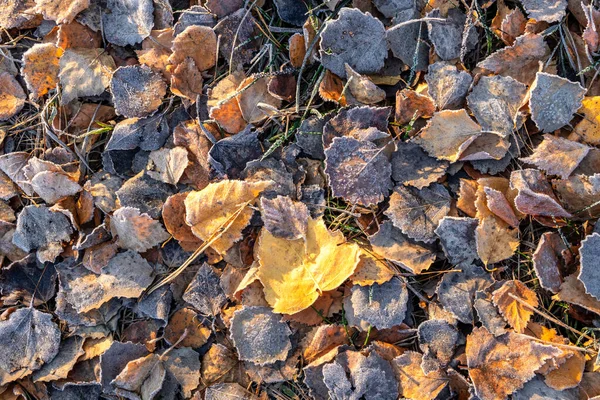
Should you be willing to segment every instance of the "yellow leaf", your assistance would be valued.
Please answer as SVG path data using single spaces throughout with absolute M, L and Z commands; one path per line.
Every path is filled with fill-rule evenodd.
M 575 127 L 574 130 L 569 137 L 570 140 L 582 141 L 592 145 L 600 145 L 600 96 L 594 96 L 592 97 L 588 96 L 583 98 L 582 106 L 577 113 L 582 114 L 583 118 Z
M 518 230 L 508 228 L 506 223 L 493 216 L 489 216 L 480 221 L 479 225 L 476 230 L 476 237 L 477 251 L 480 258 L 486 266 L 492 264 L 508 259 L 513 255 L 519 245 L 518 234 Z
M 538 306 L 538 300 L 535 292 L 528 288 L 521 282 L 517 280 L 506 281 L 499 289 L 493 292 L 493 302 L 510 325 L 519 333 L 523 333 L 533 313 L 531 306 L 534 308 Z M 520 299 L 531 307 L 528 307 L 514 298 Z
M 306 239 L 288 240 L 275 237 L 265 229 L 262 230 L 258 241 L 256 254 L 259 262 L 258 276 L 263 285 L 266 299 L 276 313 L 293 314 L 303 310 L 311 306 L 323 292 L 335 289 L 354 273 L 359 261 L 360 249 L 356 244 L 347 244 L 342 233 L 329 231 L 322 220 L 309 219 Z
M 218 237 L 209 245 L 221 254 L 225 253 L 234 243 L 242 238 L 242 231 L 249 223 L 254 211 L 246 205 L 254 201 L 263 190 L 270 185 L 270 181 L 249 182 L 234 180 L 224 180 L 219 182 L 209 184 L 204 190 L 191 192 L 185 200 L 186 214 L 186 223 L 191 226 L 193 233 L 203 241 L 207 241 L 217 233 Z M 226 228 L 221 233 L 217 232 L 220 228 Z

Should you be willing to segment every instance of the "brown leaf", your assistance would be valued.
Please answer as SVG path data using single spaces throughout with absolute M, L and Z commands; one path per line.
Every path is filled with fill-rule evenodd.
M 366 104 L 375 104 L 384 100 L 386 96 L 386 92 L 376 85 L 368 78 L 356 72 L 347 64 L 345 64 L 346 75 L 348 80 L 348 87 L 353 96 L 360 102 Z
M 432 372 L 426 375 L 421 368 L 422 358 L 422 354 L 412 351 L 408 351 L 392 360 L 392 365 L 400 385 L 400 392 L 403 397 L 413 400 L 426 400 L 444 397 L 444 393 L 447 393 L 448 380 L 444 371 L 440 370 Z
M 535 341 L 514 333 L 509 332 L 497 337 L 495 337 L 484 328 L 477 328 L 467 337 L 466 352 L 469 375 L 473 383 L 476 395 L 483 400 L 490 400 L 505 399 L 534 377 L 537 370 L 543 365 L 545 361 L 559 355 L 561 351 L 555 347 L 541 344 Z
M 555 300 L 562 301 L 574 304 L 582 307 L 590 311 L 600 315 L 600 301 L 587 293 L 583 284 L 577 277 L 577 272 L 564 278 L 564 282 L 561 284 L 559 292 L 552 298 Z
M 59 60 L 60 71 L 58 76 L 63 90 L 62 95 L 62 100 L 63 104 L 68 103 L 79 97 L 101 95 L 110 84 L 113 71 L 116 67 L 113 58 L 102 49 L 89 49 L 82 48 L 78 49 L 67 49 Z
M 148 175 L 154 179 L 160 181 L 173 185 L 177 185 L 184 172 L 188 166 L 188 152 L 182 145 L 171 149 L 165 148 L 150 152 L 149 159 L 153 165 L 153 169 L 148 171 Z
M 538 301 L 536 293 L 523 284 L 520 280 L 511 280 L 505 282 L 501 287 L 493 292 L 493 301 L 503 316 L 514 329 L 517 333 L 523 333 L 533 313 L 532 308 L 538 307 Z M 510 296 L 513 295 L 529 305 L 531 307 L 527 307 Z
M 344 107 L 347 103 L 346 94 L 343 93 L 344 84 L 341 78 L 340 78 L 328 70 L 324 73 L 324 77 L 321 81 L 319 85 L 319 95 L 323 100 L 327 101 L 331 101 Z
M 457 109 L 462 107 L 467 93 L 471 85 L 473 79 L 469 73 L 464 71 L 460 71 L 452 64 L 440 61 L 433 64 L 429 65 L 428 72 L 425 78 L 428 85 L 428 93 L 434 101 L 439 110 L 448 109 Z
M 398 142 L 396 145 L 396 150 L 392 155 L 391 164 L 392 162 L 392 178 L 396 183 L 421 189 L 440 179 L 444 176 L 449 165 L 447 161 L 438 160 L 430 156 L 418 145 L 412 142 Z
M 289 56 L 291 65 L 295 68 L 300 68 L 303 62 L 304 58 L 306 54 L 306 43 L 303 34 L 299 33 L 294 33 L 288 40 Z
M 185 99 L 189 100 L 191 104 L 195 103 L 197 98 L 202 95 L 203 87 L 203 80 L 201 72 L 197 68 L 193 58 L 187 56 L 183 61 L 176 66 L 171 75 L 171 91 L 176 95 Z
M 176 36 L 171 47 L 173 52 L 169 58 L 169 64 L 176 66 L 184 62 L 186 57 L 190 57 L 194 60 L 195 64 L 199 71 L 205 71 L 213 67 L 216 63 L 217 37 L 213 29 L 205 26 L 193 25 L 188 27 L 182 32 Z
M 405 125 L 414 119 L 423 118 L 428 118 L 432 117 L 435 111 L 435 106 L 432 99 L 427 96 L 410 89 L 404 89 L 396 92 L 395 122 L 401 125 Z
M 45 94 L 51 89 L 55 89 L 58 83 L 59 63 L 60 57 L 64 54 L 62 49 L 50 43 L 36 44 L 23 54 L 23 64 L 22 71 L 23 77 L 28 89 L 31 93 L 33 99 L 36 99 Z
M 432 118 L 418 136 L 413 139 L 413 142 L 418 144 L 431 156 L 443 160 L 454 162 L 458 161 L 461 155 L 467 148 L 481 133 L 481 127 L 472 120 L 464 109 L 458 110 L 445 110 L 435 113 Z
M 63 24 L 72 22 L 76 15 L 90 6 L 90 0 L 35 0 L 36 6 L 35 10 L 43 15 L 45 19 L 54 21 L 58 24 Z
M 173 141 L 176 146 L 184 146 L 188 151 L 188 158 L 190 162 L 185 170 L 185 175 L 188 180 L 192 182 L 196 189 L 202 189 L 208 185 L 209 181 L 209 171 L 210 167 L 208 158 L 208 154 L 212 144 L 203 131 L 196 120 L 190 120 L 182 122 L 176 126 L 173 132 Z M 209 128 L 205 123 L 204 128 L 207 129 Z
M 140 64 L 146 65 L 154 71 L 162 73 L 166 79 L 171 79 L 171 74 L 168 59 L 172 53 L 171 49 L 174 38 L 173 28 L 167 28 L 169 29 L 157 30 L 152 30 L 151 35 L 142 42 L 142 50 L 135 50 Z
M 533 261 L 533 265 L 541 287 L 554 293 L 559 292 L 563 279 L 562 281 L 561 269 L 563 271 L 566 263 L 564 253 L 569 251 L 560 234 L 556 232 L 545 232 L 541 237 L 535 252 L 532 257 Z
M 117 244 L 122 248 L 143 252 L 167 240 L 169 236 L 158 221 L 154 220 L 146 213 L 141 213 L 138 209 L 130 207 L 122 207 L 115 211 L 110 221 L 110 227 L 112 236 L 117 238 Z
M 552 185 L 558 197 L 568 212 L 573 213 L 576 217 L 584 219 L 600 217 L 600 206 L 598 203 L 600 200 L 600 175 L 596 174 L 590 176 L 578 175 L 572 176 L 567 179 L 557 179 L 552 181 Z
M 70 23 L 59 25 L 58 29 L 56 46 L 64 50 L 71 48 L 98 48 L 102 47 L 102 40 L 99 32 L 95 32 L 86 26 L 74 21 Z
M 195 311 L 190 308 L 182 308 L 171 315 L 164 334 L 165 340 L 177 348 L 189 347 L 194 348 L 198 348 L 206 344 L 211 334 L 211 330 L 202 324 L 202 320 Z M 183 340 L 179 341 L 185 333 Z
M 179 241 L 183 249 L 187 251 L 193 251 L 202 245 L 202 241 L 195 236 L 192 231 L 190 226 L 185 223 L 185 200 L 189 193 L 190 192 L 184 192 L 182 193 L 178 193 L 168 198 L 162 208 L 162 215 L 163 221 L 167 230 L 175 239 Z
M 116 113 L 124 116 L 128 118 L 142 118 L 153 114 L 162 103 L 162 99 L 166 93 L 166 84 L 160 74 L 153 71 L 147 66 L 134 65 L 136 66 L 130 66 L 120 67 L 114 72 L 110 81 L 110 88 Z
M 267 118 L 269 114 L 269 106 L 278 109 L 281 105 L 281 100 L 271 95 L 268 91 L 268 82 L 267 78 L 252 77 L 248 77 L 241 83 L 237 89 L 239 93 L 236 97 L 244 120 L 249 123 L 257 123 Z
M 360 256 L 360 260 L 355 272 L 349 279 L 354 285 L 366 286 L 370 286 L 374 284 L 382 284 L 390 280 L 395 274 L 393 270 L 385 263 L 369 253 L 363 251 Z
M 566 211 L 558 201 L 546 179 L 545 175 L 541 171 L 532 169 L 524 169 L 511 172 L 510 180 L 510 188 L 518 190 L 518 194 L 515 199 L 516 208 L 521 212 L 528 215 L 534 215 L 571 218 L 571 214 Z
M 0 121 L 6 120 L 12 117 L 22 109 L 25 103 L 26 95 L 23 89 L 11 74 L 7 72 L 2 72 L 0 75 Z
M 519 246 L 518 230 L 509 228 L 502 222 L 492 215 L 481 220 L 476 230 L 477 253 L 486 266 L 492 264 L 505 260 L 511 257 Z

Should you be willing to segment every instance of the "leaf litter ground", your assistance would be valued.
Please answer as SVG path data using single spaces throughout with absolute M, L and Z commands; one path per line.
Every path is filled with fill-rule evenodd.
M 599 11 L 594 5 L 574 0 L 471 1 L 341 0 L 210 0 L 198 1 L 107 0 L 3 0 L 0 9 L 0 393 L 2 399 L 336 399 L 581 400 L 600 397 L 599 327 L 600 319 L 600 158 Z

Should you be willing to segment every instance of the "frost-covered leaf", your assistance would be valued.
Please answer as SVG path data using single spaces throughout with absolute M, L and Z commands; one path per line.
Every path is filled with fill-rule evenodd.
M 65 266 L 58 268 L 60 285 L 60 291 L 65 297 L 66 301 L 79 312 L 86 312 L 98 308 L 103 304 L 116 297 L 133 298 L 138 298 L 141 294 L 153 281 L 154 268 L 136 252 L 130 250 L 120 253 L 111 258 L 107 265 L 102 268 L 100 276 L 79 266 L 71 267 Z
M 538 307 L 538 301 L 536 293 L 523 284 L 520 280 L 508 280 L 501 287 L 493 292 L 493 302 L 498 308 L 500 312 L 517 333 L 523 333 L 533 313 L 532 308 Z M 513 298 L 513 295 L 530 306 L 528 307 Z
M 449 63 L 440 61 L 430 65 L 425 79 L 428 85 L 428 93 L 434 100 L 439 110 L 446 109 L 456 109 L 462 106 L 473 79 L 469 73 L 465 71 L 460 71 L 453 65 Z
M 6 29 L 17 28 L 23 28 L 27 27 L 32 28 L 38 25 L 40 21 L 36 18 L 37 14 L 35 12 L 35 0 L 4 0 L 0 9 L 0 26 Z
M 219 314 L 221 308 L 225 303 L 227 299 L 220 285 L 220 281 L 219 277 L 209 265 L 205 263 L 198 269 L 198 271 L 183 295 L 183 300 L 190 304 L 202 314 L 214 316 Z
M 425 23 L 412 23 L 401 25 L 403 23 L 412 20 L 420 18 L 420 13 L 416 6 L 411 5 L 411 7 L 399 12 L 395 17 L 393 23 L 399 24 L 386 30 L 386 37 L 388 45 L 394 56 L 415 71 L 422 71 L 427 69 L 428 60 L 429 46 L 426 41 L 427 29 Z
M 595 174 L 590 176 L 578 175 L 571 176 L 567 179 L 557 179 L 552 181 L 552 185 L 558 197 L 566 210 L 581 219 L 594 218 L 600 216 L 600 174 Z
M 348 82 L 348 87 L 353 96 L 360 102 L 366 104 L 375 104 L 384 100 L 386 96 L 385 91 L 376 85 L 368 78 L 356 72 L 347 64 L 345 64 L 345 69 Z
M 495 132 L 504 136 L 510 135 L 516 128 L 518 112 L 527 92 L 527 86 L 509 76 L 501 76 L 497 75 L 492 77 L 484 76 L 481 77 L 467 98 L 467 102 L 476 119 L 484 131 L 488 131 Z
M 499 336 L 507 332 L 506 327 L 507 323 L 498 310 L 492 300 L 492 295 L 486 291 L 480 291 L 476 293 L 474 307 L 477 313 L 477 316 L 483 327 L 484 327 L 495 336 Z
M 473 323 L 473 305 L 475 296 L 477 292 L 485 289 L 493 283 L 493 278 L 484 270 L 480 267 L 473 265 L 462 265 L 459 272 L 446 272 L 436 290 L 439 301 L 445 309 L 453 314 L 462 322 L 469 324 Z
M 522 4 L 529 18 L 550 23 L 557 22 L 561 20 L 565 15 L 567 4 L 567 0 L 522 0 Z
M 0 368 L 10 374 L 21 371 L 29 373 L 38 369 L 53 359 L 59 351 L 60 337 L 60 331 L 58 327 L 52 320 L 52 314 L 43 313 L 33 308 L 21 308 L 11 313 L 8 318 L 0 322 L 0 345 L 4 349 L 0 354 Z
M 583 144 L 549 134 L 544 135 L 542 143 L 535 149 L 532 155 L 521 159 L 524 163 L 532 164 L 551 175 L 558 175 L 564 179 L 568 178 L 586 156 L 589 152 L 591 148 Z
M 395 271 L 390 268 L 387 264 L 376 256 L 365 251 L 361 254 L 359 263 L 354 274 L 349 279 L 353 284 L 363 286 L 370 286 L 376 283 L 378 284 L 382 284 L 392 279 L 395 275 Z
M 476 329 L 467 337 L 466 352 L 469 375 L 473 383 L 476 395 L 483 400 L 505 399 L 509 395 L 522 388 L 525 383 L 535 377 L 535 373 L 546 361 L 560 354 L 561 350 L 555 347 L 542 344 L 518 334 L 509 332 L 496 338 L 483 327 Z
M 25 175 L 24 170 L 30 157 L 28 153 L 24 152 L 13 152 L 0 156 L 0 168 L 5 175 L 28 195 L 32 196 L 34 193 L 28 178 Z
M 531 111 L 531 117 L 539 129 L 545 132 L 551 132 L 569 124 L 575 112 L 581 107 L 583 98 L 586 91 L 578 82 L 573 82 L 555 75 L 541 72 L 537 72 L 535 80 L 531 88 L 531 94 L 529 102 L 529 106 Z
M 152 0 L 107 0 L 107 12 L 102 12 L 102 25 L 105 38 L 109 42 L 120 46 L 135 45 L 150 35 L 151 30 L 154 25 L 154 18 L 153 16 L 154 8 Z
M 186 57 L 191 57 L 199 71 L 205 71 L 213 67 L 216 62 L 217 52 L 217 38 L 215 32 L 210 27 L 195 25 L 188 27 L 182 32 L 176 36 L 171 47 L 173 52 L 169 58 L 169 63 L 176 66 L 185 61 Z
M 333 233 L 327 229 L 323 220 L 316 220 L 309 218 L 306 239 L 288 240 L 275 237 L 268 230 L 263 229 L 259 237 L 256 252 L 256 256 L 259 262 L 258 277 L 263 285 L 266 299 L 277 313 L 293 314 L 309 307 L 316 301 L 320 293 L 334 289 L 341 285 L 347 278 L 353 274 L 359 261 L 359 249 L 356 244 L 346 243 L 342 233 L 338 231 Z
M 36 6 L 35 11 L 43 15 L 44 19 L 54 21 L 58 24 L 64 24 L 72 22 L 75 17 L 82 11 L 88 8 L 90 4 L 90 0 L 35 0 Z
M 57 203 L 58 201 L 67 197 L 72 196 L 82 191 L 82 187 L 77 182 L 70 178 L 67 174 L 55 171 L 43 171 L 36 174 L 31 180 L 31 184 L 34 190 L 46 203 L 51 204 Z
M 160 149 L 164 144 L 170 133 L 166 119 L 161 114 L 146 118 L 131 118 L 125 119 L 116 124 L 109 140 L 104 150 L 112 151 L 119 150 L 133 150 L 137 148 L 146 151 L 152 151 Z
M 569 139 L 574 140 L 580 140 L 591 145 L 600 145 L 600 134 L 598 127 L 600 124 L 600 96 L 585 96 L 582 101 L 582 105 L 578 112 L 583 118 L 574 128 Z
M 169 197 L 165 202 L 162 209 L 162 216 L 164 224 L 167 230 L 175 239 L 179 241 L 181 246 L 186 250 L 192 251 L 201 246 L 202 241 L 195 236 L 192 231 L 190 226 L 185 223 L 185 205 L 184 201 L 190 192 L 182 192 Z
M 390 221 L 386 221 L 381 224 L 378 232 L 371 236 L 369 236 L 369 240 L 374 251 L 377 255 L 394 262 L 407 269 L 414 274 L 419 274 L 429 268 L 434 261 L 436 257 L 435 253 L 430 249 L 420 244 L 414 243 L 403 234 L 401 230 L 397 228 Z
M 321 48 L 320 52 L 323 66 L 340 77 L 346 77 L 345 64 L 349 64 L 351 68 L 360 74 L 376 73 L 383 68 L 387 52 L 386 32 L 383 24 L 369 13 L 364 13 L 357 9 L 344 7 L 340 11 L 337 19 L 328 21 L 321 35 Z
M 417 334 L 420 348 L 424 353 L 421 367 L 426 374 L 445 368 L 451 361 L 458 343 L 459 337 L 459 331 L 452 325 L 444 320 L 437 320 L 433 319 L 422 322 L 419 326 Z
M 208 0 L 204 3 L 208 10 L 209 10 L 219 18 L 222 18 L 238 10 L 244 6 L 244 0 Z
M 519 225 L 519 220 L 514 210 L 514 199 L 512 199 L 512 205 L 502 192 L 491 187 L 486 186 L 483 188 L 485 195 L 487 208 L 494 214 L 516 229 Z
M 59 62 L 60 70 L 58 76 L 63 90 L 61 99 L 64 104 L 68 103 L 80 97 L 89 96 L 96 96 L 102 94 L 109 85 L 111 81 L 111 76 L 116 67 L 113 58 L 102 49 L 91 49 L 79 48 L 77 49 L 67 49 L 61 57 Z
M 51 300 L 54 296 L 56 292 L 56 283 L 57 275 L 54 266 L 50 264 L 45 265 L 37 260 L 34 254 L 30 254 L 23 258 L 14 262 L 2 269 L 2 273 L 0 276 L 0 290 L 3 296 L 3 300 L 5 304 L 9 304 L 14 301 L 23 300 L 24 303 L 29 303 L 34 295 L 36 300 L 46 302 Z
M 75 366 L 80 356 L 84 354 L 83 345 L 84 339 L 78 336 L 71 336 L 62 341 L 57 355 L 48 363 L 42 366 L 42 368 L 34 372 L 32 378 L 37 382 L 49 382 L 67 378 L 68 374 Z
M 177 348 L 183 348 L 188 347 L 195 348 L 199 348 L 206 344 L 211 334 L 211 330 L 207 327 L 203 325 L 202 320 L 196 312 L 190 308 L 181 308 L 172 314 L 169 320 L 168 324 L 165 328 L 165 340 L 169 343 Z
M 68 218 L 63 214 L 59 212 L 55 212 L 44 206 L 37 207 L 32 205 L 24 208 L 19 215 L 17 221 L 17 226 L 13 238 L 13 243 L 26 252 L 37 250 L 37 257 L 41 262 L 52 261 L 63 251 L 62 242 L 69 242 L 73 229 Z
M 270 94 L 268 90 L 268 80 L 263 77 L 249 77 L 240 84 L 237 90 L 240 93 L 236 97 L 243 118 L 249 123 L 257 123 L 267 118 L 270 111 L 263 104 L 267 107 L 271 106 L 277 109 L 281 106 L 281 100 Z
M 510 228 L 493 216 L 488 216 L 481 220 L 476 230 L 475 235 L 478 255 L 485 265 L 493 264 L 507 259 L 511 257 L 519 246 L 518 230 Z
M 169 184 L 176 185 L 179 181 L 188 165 L 188 151 L 183 147 L 180 146 L 169 149 L 165 148 L 151 152 L 148 159 L 153 162 L 154 170 L 148 171 L 149 176 L 155 179 Z
M 468 51 L 475 47 L 477 43 L 477 37 L 472 29 L 465 29 L 466 16 L 459 8 L 453 8 L 448 11 L 446 21 L 442 22 L 438 21 L 427 21 L 429 33 L 429 37 L 434 47 L 436 54 L 443 60 L 451 60 L 460 57 L 463 47 Z M 436 9 L 426 14 L 428 18 L 440 18 L 442 15 L 440 9 Z M 466 34 L 467 38 L 462 37 Z
M 396 183 L 421 189 L 428 186 L 444 176 L 449 165 L 448 161 L 438 160 L 430 156 L 418 145 L 412 142 L 398 142 L 396 151 L 392 155 L 391 161 L 392 167 L 392 178 Z
M 452 162 L 456 162 L 467 148 L 481 133 L 481 127 L 471 119 L 465 109 L 458 110 L 445 110 L 435 113 L 433 117 L 419 135 L 413 139 L 413 142 L 419 144 L 430 156 L 435 157 L 441 160 L 446 160 Z
M 155 112 L 157 108 L 161 105 L 162 99 L 166 93 L 166 84 L 160 74 L 152 71 L 148 66 L 121 66 L 114 72 L 110 81 L 110 89 L 111 91 L 116 113 L 124 116 L 128 118 L 138 118 L 145 117 Z
M 391 165 L 384 152 L 377 146 L 371 142 L 365 141 L 360 141 L 350 137 L 336 137 L 329 148 L 325 150 L 326 162 L 325 171 L 328 177 L 333 196 L 342 198 L 350 203 L 368 206 L 383 201 L 393 186 L 391 179 Z
M 586 293 L 600 300 L 600 278 L 598 274 L 598 270 L 600 263 L 600 234 L 594 233 L 589 235 L 581 242 L 581 246 L 579 250 L 581 267 L 578 278 L 583 284 Z
M 112 236 L 117 239 L 117 243 L 121 248 L 143 252 L 165 241 L 169 238 L 169 234 L 165 231 L 160 222 L 153 219 L 147 214 L 141 213 L 138 209 L 130 207 L 122 207 L 115 211 L 110 221 L 110 228 Z
M 292 347 L 290 340 L 291 331 L 287 324 L 281 321 L 281 317 L 274 313 L 267 307 L 254 307 L 245 307 L 235 312 L 231 321 L 231 337 L 239 355 L 240 360 L 250 361 L 259 365 L 264 365 L 271 364 L 277 361 L 284 361 L 287 357 Z
M 359 140 L 367 140 L 375 142 L 377 144 L 387 143 L 389 136 L 387 133 L 387 122 L 391 112 L 390 107 L 375 107 L 361 106 L 363 107 L 344 108 L 334 117 L 326 123 L 323 129 L 323 144 L 326 150 L 331 145 L 335 137 L 349 136 Z
M 252 203 L 264 189 L 271 184 L 265 181 L 251 182 L 232 180 L 224 180 L 219 182 L 210 184 L 202 190 L 191 192 L 185 200 L 186 214 L 186 221 L 191 227 L 194 234 L 204 241 L 208 240 L 224 226 L 228 225 L 227 229 L 221 233 L 217 239 L 211 242 L 211 246 L 221 254 L 225 253 L 234 243 L 242 238 L 242 231 L 250 221 L 254 211 L 246 205 Z
M 56 88 L 58 81 L 59 65 L 59 61 L 64 51 L 60 48 L 51 43 L 40 43 L 34 45 L 23 54 L 23 63 L 22 72 L 23 78 L 33 98 L 36 99 L 45 94 L 50 90 Z
M 12 117 L 20 111 L 23 107 L 25 105 L 26 95 L 23 89 L 14 77 L 9 72 L 0 72 L 0 121 L 4 121 Z
M 577 278 L 577 272 L 566 277 L 561 285 L 559 292 L 552 299 L 566 302 L 577 305 L 595 313 L 600 315 L 600 301 L 594 297 L 586 293 L 585 285 Z
M 143 344 L 136 344 L 129 342 L 123 342 L 114 341 L 109 349 L 100 356 L 100 368 L 102 372 L 101 375 L 100 380 L 103 390 L 107 394 L 114 394 L 114 388 L 110 383 L 126 366 L 131 361 L 149 354 L 146 348 Z
M 412 239 L 428 243 L 434 242 L 436 238 L 435 231 L 439 222 L 450 210 L 451 197 L 445 188 L 439 184 L 434 184 L 420 190 L 399 186 L 395 187 L 390 199 L 390 206 L 385 212 L 395 226 L 401 229 L 403 233 Z
M 441 398 L 445 398 L 449 396 L 448 383 L 448 379 L 445 372 L 442 370 L 435 371 L 425 374 L 421 367 L 423 359 L 423 355 L 413 351 L 406 351 L 405 353 L 393 359 L 392 364 L 398 378 L 400 385 L 400 394 L 405 398 L 413 400 L 427 400 Z
M 478 63 L 477 67 L 489 73 L 494 73 L 501 76 L 509 76 L 524 84 L 528 85 L 532 83 L 536 76 L 539 61 L 545 62 L 550 53 L 550 49 L 544 40 L 543 35 L 533 34 L 526 34 L 518 37 L 512 46 L 503 48 L 490 55 L 484 60 Z
M 545 176 L 541 171 L 533 169 L 517 170 L 512 172 L 510 178 L 510 188 L 518 190 L 518 194 L 515 199 L 515 204 L 517 209 L 524 214 L 557 217 L 563 217 L 568 218 L 572 216 L 564 209 L 554 194 L 551 187 L 547 181 Z
M 471 263 L 478 258 L 475 236 L 475 232 L 479 220 L 472 218 L 451 217 L 447 216 L 440 220 L 438 227 L 434 230 L 436 234 L 440 239 L 444 252 L 452 264 Z
M 554 390 L 545 383 L 543 378 L 538 376 L 528 382 L 519 390 L 514 393 L 512 397 L 515 400 L 578 400 L 579 398 L 578 390 L 574 389 L 566 390 Z
M 259 46 L 255 31 L 259 31 L 256 27 L 257 21 L 249 14 L 245 8 L 241 8 L 235 12 L 220 20 L 214 28 L 216 35 L 221 37 L 219 51 L 221 55 L 230 65 L 231 70 L 234 71 L 243 64 L 250 62 Z
M 382 284 L 374 284 L 370 286 L 366 286 L 354 285 L 351 289 L 351 294 L 344 299 L 344 306 L 345 314 L 349 325 L 356 326 L 366 331 L 371 326 L 378 329 L 387 329 L 401 324 L 404 320 L 407 308 L 408 298 L 408 290 L 403 282 L 396 277 Z
M 219 384 L 212 385 L 206 389 L 205 400 L 258 400 L 259 398 L 246 390 L 242 386 L 237 383 L 217 383 Z
M 565 266 L 565 260 L 564 253 L 568 251 L 567 247 L 564 242 L 560 234 L 556 232 L 545 232 L 540 239 L 537 247 L 532 257 L 533 265 L 541 287 L 554 293 L 558 292 L 562 283 L 562 276 L 561 271 Z
M 194 61 L 191 57 L 186 57 L 183 62 L 182 62 L 175 67 L 171 75 L 171 84 L 170 89 L 172 93 L 194 104 L 199 96 L 202 96 L 203 86 L 203 78 Z
M 308 17 L 308 7 L 304 1 L 288 0 L 274 0 L 277 12 L 282 21 L 297 26 L 302 26 L 305 22 Z
M 432 98 L 426 95 L 410 89 L 405 88 L 396 93 L 395 122 L 401 125 L 409 124 L 414 118 L 431 118 L 435 111 L 435 105 Z
M 278 196 L 273 199 L 261 198 L 260 203 L 261 204 L 262 218 L 266 229 L 275 237 L 291 240 L 305 238 L 307 229 L 308 213 L 308 208 L 302 202 L 295 202 L 286 196 Z

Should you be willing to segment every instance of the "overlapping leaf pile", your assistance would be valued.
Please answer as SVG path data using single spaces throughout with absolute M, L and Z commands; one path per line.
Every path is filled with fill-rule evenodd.
M 8 399 L 252 399 L 283 398 L 411 400 L 590 399 L 600 395 L 600 366 L 596 336 L 600 316 L 600 154 L 599 11 L 585 2 L 558 0 L 487 1 L 327 0 L 204 0 L 199 2 L 144 0 L 0 0 L 0 142 L 0 256 L 0 397 Z

